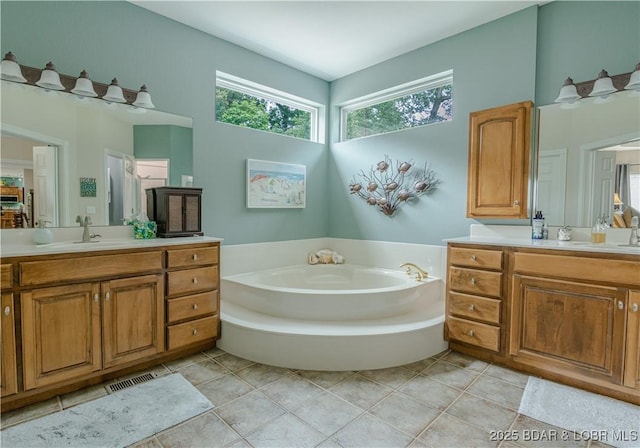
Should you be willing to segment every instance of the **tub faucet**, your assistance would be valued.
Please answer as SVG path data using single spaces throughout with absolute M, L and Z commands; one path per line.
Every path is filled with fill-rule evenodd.
M 404 268 L 406 268 L 406 271 L 407 275 L 411 276 L 414 272 L 415 270 L 415 277 L 416 281 L 422 281 L 428 277 L 428 273 L 413 263 L 410 263 L 406 262 L 408 263 L 404 263 L 399 267 Z

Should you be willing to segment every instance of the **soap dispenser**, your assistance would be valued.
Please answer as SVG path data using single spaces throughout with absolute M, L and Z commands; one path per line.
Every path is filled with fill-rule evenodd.
M 51 222 L 42 220 L 38 222 L 38 226 L 35 230 L 33 237 L 33 242 L 36 244 L 50 244 L 53 240 L 53 233 L 50 228 L 46 228 L 46 224 Z

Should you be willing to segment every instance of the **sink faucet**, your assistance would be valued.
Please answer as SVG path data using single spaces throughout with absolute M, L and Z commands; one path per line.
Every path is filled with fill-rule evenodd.
M 84 219 L 79 215 L 76 217 L 76 221 L 82 225 L 83 229 L 82 242 L 91 242 L 93 237 L 94 238 L 102 236 L 98 234 L 90 234 L 89 227 L 92 223 L 90 216 L 85 216 Z
M 416 281 L 422 281 L 428 277 L 428 273 L 413 263 L 410 263 L 406 262 L 408 263 L 404 263 L 399 267 L 403 268 L 406 268 L 406 272 L 410 277 L 415 270 L 415 277 Z

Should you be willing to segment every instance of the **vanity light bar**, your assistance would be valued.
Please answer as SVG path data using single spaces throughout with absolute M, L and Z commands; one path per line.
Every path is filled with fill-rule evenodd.
M 55 67 L 50 61 L 44 69 L 40 69 L 19 64 L 15 61 L 15 57 L 10 52 L 5 55 L 3 63 L 2 79 L 14 82 L 20 82 L 48 89 L 49 87 L 41 85 L 42 73 L 51 67 L 55 70 Z M 78 80 L 80 79 L 80 85 L 87 81 L 91 83 L 98 99 L 102 99 L 108 102 L 113 102 L 110 97 L 104 98 L 113 82 L 110 85 L 89 80 L 85 71 L 83 70 L 79 77 L 75 77 L 56 72 L 59 76 L 61 88 L 53 88 L 56 90 L 80 96 L 93 97 L 93 95 L 78 93 Z M 147 88 L 143 85 L 140 91 L 132 90 L 120 87 L 124 101 L 121 99 L 116 102 L 136 107 L 151 109 L 155 107 L 151 101 Z M 9 61 L 15 63 L 19 68 L 24 81 L 14 77 L 7 76 L 5 73 L 5 61 Z M 114 77 L 115 84 L 118 84 Z
M 599 74 L 597 79 L 590 80 L 574 84 L 571 78 L 566 79 L 555 102 L 562 103 L 570 103 L 580 99 L 596 96 L 601 96 L 605 97 L 610 94 L 618 91 L 631 90 L 640 90 L 640 62 L 635 66 L 635 71 L 611 76 L 603 69 Z M 603 83 L 607 84 L 603 88 Z

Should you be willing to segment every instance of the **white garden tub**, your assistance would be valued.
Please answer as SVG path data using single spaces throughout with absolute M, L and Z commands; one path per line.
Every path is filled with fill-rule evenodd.
M 229 353 L 258 362 L 284 367 L 317 370 L 357 370 L 382 368 L 414 362 L 431 356 L 445 349 L 447 344 L 443 341 L 444 305 L 441 279 L 429 278 L 423 282 L 417 282 L 403 272 L 345 264 L 341 265 L 303 265 L 228 276 L 221 280 L 221 309 L 222 331 L 218 346 Z

